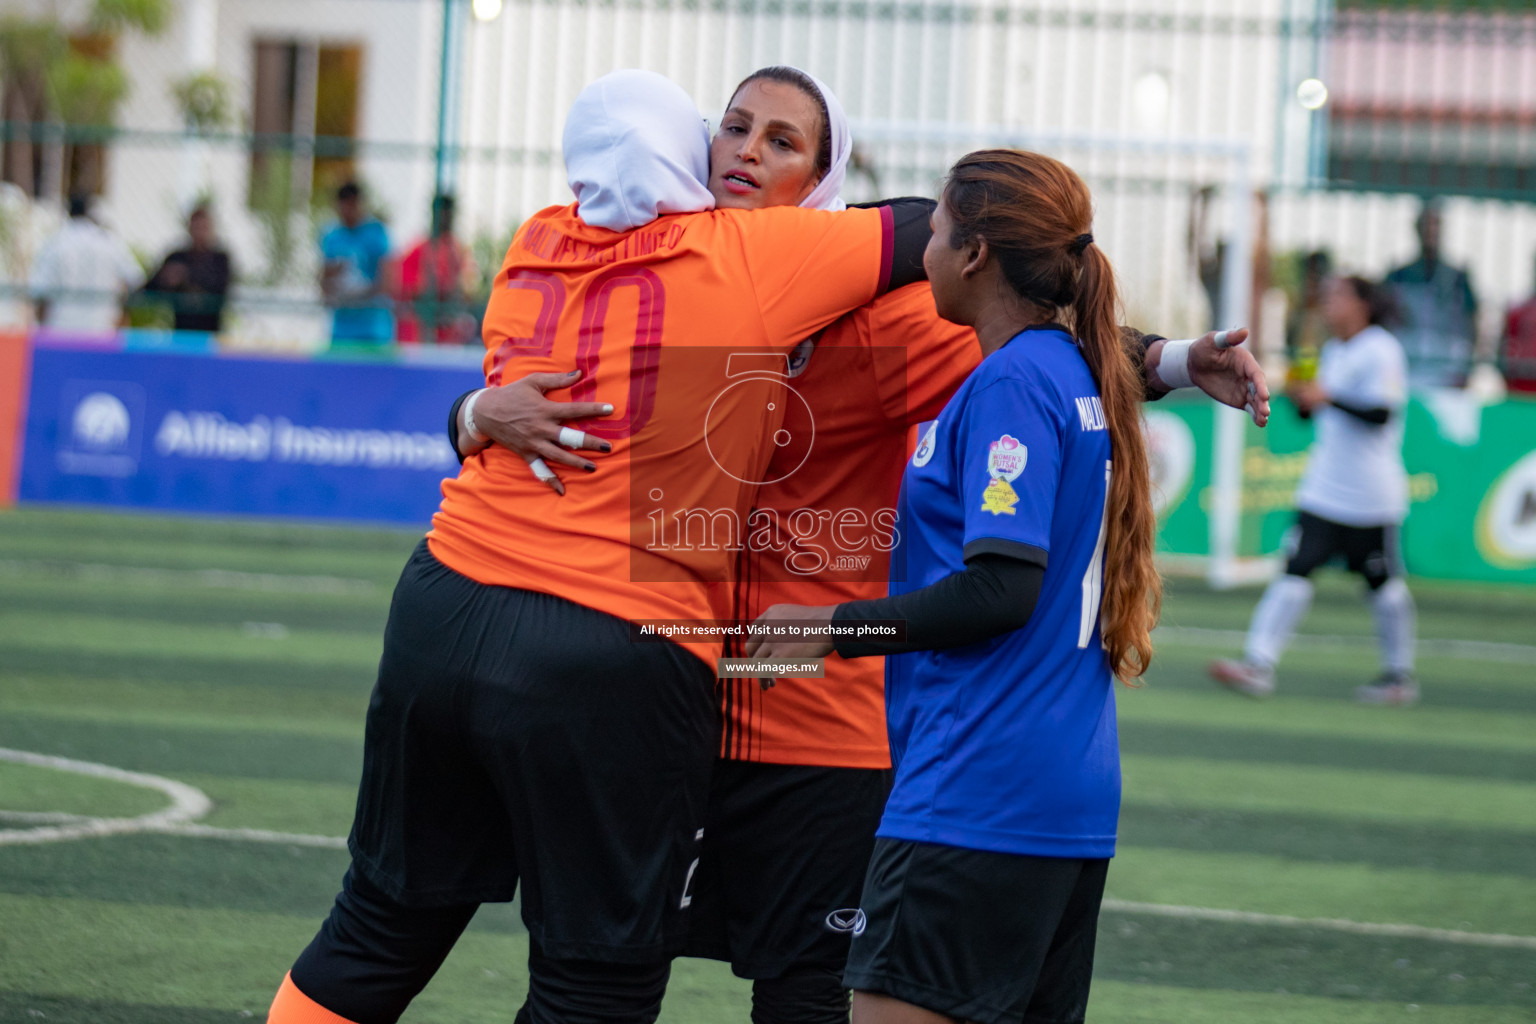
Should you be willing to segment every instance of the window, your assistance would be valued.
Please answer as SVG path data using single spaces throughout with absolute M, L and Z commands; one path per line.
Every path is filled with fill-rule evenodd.
M 249 200 L 252 207 L 269 207 L 275 204 L 306 205 L 314 194 L 326 194 L 353 175 L 362 59 L 362 47 L 287 40 L 256 40 L 253 81 L 251 167 Z

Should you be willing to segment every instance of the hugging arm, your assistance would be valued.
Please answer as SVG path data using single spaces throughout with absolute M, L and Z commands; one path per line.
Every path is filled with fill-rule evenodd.
M 554 401 L 545 397 L 545 391 L 568 388 L 581 379 L 579 370 L 561 374 L 537 372 L 505 385 L 470 390 L 456 398 L 449 412 L 446 434 L 460 462 L 497 442 L 534 464 L 534 473 L 560 494 L 565 493 L 559 478 L 544 464 L 545 460 L 594 473 L 596 465 L 575 452 L 582 450 L 611 451 L 610 442 L 567 426 L 568 421 L 600 418 L 612 414 L 614 408 L 607 403 Z
M 1245 329 L 1209 333 L 1194 342 L 1169 342 L 1164 336 L 1122 327 L 1122 342 L 1143 381 L 1145 401 L 1155 401 L 1171 390 L 1195 386 L 1220 403 L 1249 410 L 1257 426 L 1264 426 L 1269 416 L 1269 388 L 1257 360 L 1241 345 L 1248 335 Z M 921 257 L 931 235 L 930 217 L 936 204 L 932 199 L 905 197 L 856 206 L 891 208 L 895 231 L 889 291 L 926 278 Z M 1163 356 L 1170 353 L 1169 346 L 1180 346 L 1175 373 L 1159 374 Z
M 885 291 L 893 291 L 906 285 L 926 280 L 926 271 L 923 264 L 923 254 L 931 235 L 930 218 L 937 204 L 934 200 L 921 197 L 901 197 L 865 204 L 853 204 L 853 208 L 889 208 L 891 212 L 892 229 L 892 248 L 888 281 Z

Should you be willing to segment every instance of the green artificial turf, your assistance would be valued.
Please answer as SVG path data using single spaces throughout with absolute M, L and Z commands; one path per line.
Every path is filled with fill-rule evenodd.
M 1301 642 L 1283 664 L 1276 697 L 1260 703 L 1219 691 L 1204 674 L 1209 659 L 1235 653 L 1258 590 L 1213 593 L 1194 581 L 1170 581 L 1158 656 L 1144 686 L 1118 693 L 1125 782 L 1120 851 L 1110 871 L 1089 1020 L 1106 1024 L 1387 1024 L 1509 1024 L 1536 1021 L 1536 949 L 1406 935 L 1359 934 L 1317 924 L 1315 918 L 1536 937 L 1536 669 L 1504 648 L 1451 653 L 1435 639 L 1536 646 L 1536 591 L 1413 582 L 1420 615 L 1422 704 L 1405 710 L 1354 706 L 1352 689 L 1376 674 L 1369 613 L 1351 580 L 1324 575 Z M 40 510 L 0 512 L 0 745 L 170 778 L 200 788 L 214 804 L 206 826 L 340 837 L 348 830 L 361 759 L 363 718 L 393 580 L 419 537 L 403 531 Z M 261 1019 L 279 980 L 326 912 L 348 861 L 342 849 L 140 832 L 36 845 L 0 844 L 0 1021 L 180 1024 Z M 527 941 L 514 904 L 484 908 L 406 1022 L 506 1022 L 522 999 Z M 167 806 L 164 793 L 131 784 L 0 762 L 0 811 L 130 817 Z M 746 1024 L 750 988 L 720 964 L 682 959 L 674 966 L 664 1024 Z M 1261 918 L 1207 920 L 1207 908 L 1315 921 L 1292 926 Z M 1184 917 L 1146 913 L 1141 904 L 1194 908 Z

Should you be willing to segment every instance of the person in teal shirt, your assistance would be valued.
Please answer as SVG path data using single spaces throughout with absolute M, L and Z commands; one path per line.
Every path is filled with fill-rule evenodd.
M 364 211 L 361 190 L 354 182 L 347 182 L 337 190 L 335 205 L 338 221 L 323 234 L 320 241 L 322 259 L 321 286 L 326 305 L 333 309 L 332 341 L 386 342 L 394 340 L 394 324 L 382 278 L 390 246 L 387 230 L 381 222 Z
M 1388 272 L 1385 282 L 1395 291 L 1398 324 L 1393 328 L 1407 355 L 1411 387 L 1464 387 L 1476 353 L 1477 300 L 1467 272 L 1443 261 L 1441 252 L 1442 208 L 1436 200 L 1425 202 L 1415 224 L 1420 243 L 1420 255 L 1414 262 Z

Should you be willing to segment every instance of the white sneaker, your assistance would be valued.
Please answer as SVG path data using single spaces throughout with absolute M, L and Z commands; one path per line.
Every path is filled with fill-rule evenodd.
M 1383 676 L 1374 683 L 1356 688 L 1356 701 L 1364 704 L 1394 706 L 1407 706 L 1417 703 L 1420 694 L 1418 684 L 1410 675 L 1389 675 Z
M 1258 699 L 1268 697 L 1275 692 L 1275 684 L 1272 670 L 1238 660 L 1223 659 L 1213 662 L 1209 667 L 1210 675 L 1221 685 L 1235 692 Z

